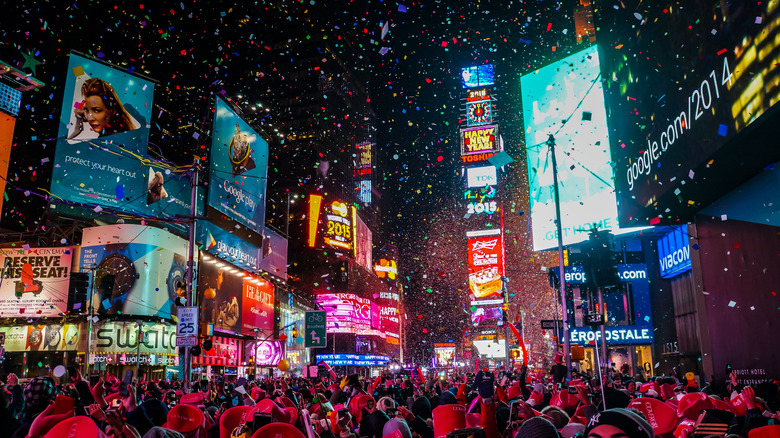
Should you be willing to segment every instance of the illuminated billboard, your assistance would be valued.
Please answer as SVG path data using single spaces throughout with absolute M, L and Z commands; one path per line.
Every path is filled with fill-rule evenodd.
M 2 280 L 0 284 L 0 317 L 57 317 L 67 311 L 67 303 L 73 247 L 43 248 L 30 248 L 26 245 L 27 249 L 20 248 L 16 249 L 8 248 L 0 249 L 0 266 L 2 266 Z
M 473 88 L 486 86 L 490 86 L 494 84 L 493 64 L 486 64 L 484 65 L 474 66 L 461 69 L 462 86 L 465 88 Z
M 481 232 L 470 232 L 467 239 L 468 249 L 469 290 L 472 296 L 472 301 L 476 304 L 492 304 L 495 300 L 499 300 L 503 285 L 504 266 L 503 247 L 503 236 L 500 230 L 490 230 Z
M 187 241 L 162 229 L 136 224 L 119 224 L 85 228 L 82 235 L 81 264 L 83 270 L 94 270 L 92 303 L 94 312 L 109 315 L 128 315 L 151 316 L 168 319 L 176 313 L 174 301 L 177 297 L 178 284 L 184 282 L 186 274 Z M 113 280 L 107 285 L 103 285 L 104 280 Z
M 487 186 L 493 186 L 498 184 L 497 172 L 496 167 L 491 165 L 492 166 L 487 166 L 468 168 L 466 169 L 467 183 L 467 187 L 472 188 L 479 188 Z
M 530 194 L 529 198 L 534 250 L 543 250 L 557 246 L 556 219 L 552 165 L 547 143 L 549 135 L 555 133 L 563 244 L 570 245 L 586 240 L 590 229 L 594 223 L 601 229 L 609 229 L 618 234 L 617 208 L 613 184 L 613 175 L 608 133 L 597 46 L 592 46 L 520 78 L 525 129 L 527 166 Z M 564 125 L 560 122 L 572 116 Z
M 656 9 L 638 0 L 621 1 L 621 8 L 601 8 L 598 40 L 609 41 L 600 51 L 611 135 L 619 213 L 621 224 L 680 224 L 724 193 L 780 159 L 780 149 L 776 148 L 777 108 L 773 108 L 780 99 L 777 75 L 778 51 L 780 44 L 780 5 L 777 1 L 725 3 L 717 0 L 705 0 Z
M 202 254 L 199 264 L 198 277 L 198 289 L 197 294 L 201 320 L 213 324 L 216 330 L 239 334 L 253 333 L 254 329 L 269 330 L 273 329 L 274 309 L 274 284 L 260 277 L 256 276 L 216 258 Z
M 400 315 L 397 307 L 393 306 L 378 306 L 380 318 L 380 329 L 388 336 L 388 340 L 391 338 L 400 339 Z
M 493 121 L 491 104 L 490 100 L 481 100 L 483 101 L 469 102 L 466 106 L 466 115 L 467 125 L 471 126 L 485 124 Z
M 386 366 L 390 360 L 387 356 L 379 355 L 366 355 L 344 354 L 317 354 L 316 358 L 318 362 L 321 361 L 326 363 L 331 366 Z
M 387 335 L 379 329 L 381 322 L 380 315 L 372 315 L 378 312 L 378 306 L 370 300 L 350 293 L 326 293 L 316 295 L 314 300 L 327 312 L 326 329 L 327 333 L 347 333 L 361 335 L 369 335 L 378 336 L 385 340 Z
M 491 186 L 486 186 L 479 189 L 475 188 L 466 190 L 464 193 L 464 199 L 466 202 L 467 214 L 471 215 L 476 214 L 491 214 L 495 213 L 499 210 L 499 206 L 495 198 L 497 192 L 495 187 Z
M 222 99 L 216 98 L 209 171 L 210 179 L 208 194 L 208 202 L 211 207 L 250 229 L 262 234 L 265 221 L 265 201 L 268 155 L 268 142 L 251 127 Z
M 485 126 L 470 127 L 461 130 L 461 155 L 472 155 L 498 152 L 500 149 L 497 133 L 497 126 L 493 125 L 483 125 Z
M 491 340 L 476 340 L 472 343 L 474 348 L 476 348 L 480 356 L 491 359 L 506 358 L 506 342 L 504 339 L 500 339 L 497 343 Z
M 455 358 L 456 348 L 454 343 L 435 343 L 434 346 L 436 367 L 444 367 L 451 366 Z
M 473 326 L 495 326 L 503 319 L 503 312 L 501 307 L 477 307 L 475 311 L 471 313 L 471 322 Z
M 167 218 L 190 214 L 190 181 L 186 174 L 175 168 L 152 159 L 147 153 L 154 85 L 152 81 L 89 58 L 71 54 L 66 76 L 50 192 L 57 198 L 92 206 L 97 214 L 105 208 L 142 217 Z M 186 227 L 178 226 L 177 231 L 185 231 Z

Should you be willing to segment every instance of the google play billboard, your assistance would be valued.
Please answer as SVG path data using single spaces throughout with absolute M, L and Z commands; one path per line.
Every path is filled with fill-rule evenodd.
M 559 183 L 563 245 L 569 245 L 585 241 L 594 222 L 601 229 L 609 229 L 618 234 L 617 210 L 605 107 L 597 47 L 593 46 L 522 77 L 521 86 L 530 194 L 530 209 L 532 224 L 534 250 L 544 250 L 557 246 L 557 236 L 552 165 L 550 151 L 547 142 L 550 135 L 554 135 Z

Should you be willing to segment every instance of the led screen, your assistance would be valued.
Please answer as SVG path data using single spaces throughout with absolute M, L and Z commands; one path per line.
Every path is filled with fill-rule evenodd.
M 0 317 L 56 317 L 67 311 L 67 301 L 73 248 L 69 247 L 53 248 L 16 249 L 6 248 L 0 250 L 0 264 L 2 268 L 0 282 Z
M 780 98 L 778 69 L 780 38 L 780 4 L 776 2 L 673 1 L 662 6 L 637 0 L 621 1 L 618 6 L 601 8 L 598 39 L 604 42 L 601 54 L 611 136 L 611 147 L 615 163 L 615 176 L 621 224 L 674 224 L 703 207 L 718 196 L 777 160 L 773 123 L 757 123 L 764 134 L 753 138 L 756 131 L 735 138 L 748 125 L 777 113 L 777 108 L 771 108 Z
M 500 144 L 498 141 L 497 128 L 494 124 L 467 128 L 461 130 L 461 156 L 498 152 L 500 149 Z
M 563 245 L 570 245 L 586 240 L 593 222 L 601 229 L 611 229 L 616 233 L 618 223 L 605 108 L 597 47 L 593 46 L 522 77 L 521 83 L 530 194 L 529 198 L 534 250 L 543 250 L 557 246 L 557 236 L 552 163 L 547 142 L 550 134 L 554 134 L 559 184 Z M 566 123 L 561 123 L 571 117 Z
M 468 251 L 469 290 L 474 301 L 498 299 L 503 286 L 504 265 L 503 260 L 503 239 L 500 230 L 492 231 L 480 236 L 471 237 L 467 239 Z
M 475 311 L 471 313 L 471 321 L 473 326 L 486 325 L 497 325 L 502 319 L 503 313 L 501 307 L 477 307 Z
M 265 219 L 265 200 L 268 154 L 268 142 L 252 128 L 222 99 L 216 98 L 210 167 L 210 178 L 208 200 L 210 206 L 256 232 L 262 233 Z
M 456 351 L 456 347 L 454 345 L 443 345 L 437 344 L 438 346 L 435 345 L 434 350 L 435 350 L 436 366 L 440 367 L 444 367 L 452 365 L 455 355 Z
M 462 84 L 464 88 L 471 88 L 494 85 L 494 81 L 493 64 L 486 64 L 484 65 L 474 66 L 461 69 L 461 74 Z
M 316 295 L 316 302 L 327 312 L 326 333 L 348 333 L 360 335 L 372 335 L 379 336 L 385 339 L 387 335 L 378 328 L 381 324 L 381 318 L 375 319 L 372 315 L 372 307 L 378 309 L 375 303 L 368 299 L 362 298 L 350 293 L 327 293 Z

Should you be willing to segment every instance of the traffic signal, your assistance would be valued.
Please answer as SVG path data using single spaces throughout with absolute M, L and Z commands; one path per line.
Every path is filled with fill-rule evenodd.
M 620 283 L 616 266 L 616 254 L 612 249 L 613 245 L 611 232 L 604 230 L 599 230 L 595 227 L 590 233 L 588 242 L 586 243 L 584 252 L 585 256 L 586 284 L 591 288 L 595 288 L 599 287 L 604 288 L 617 287 Z
M 72 272 L 70 276 L 67 305 L 67 309 L 69 313 L 84 313 L 86 310 L 86 302 L 88 297 L 89 287 L 89 273 L 83 272 Z

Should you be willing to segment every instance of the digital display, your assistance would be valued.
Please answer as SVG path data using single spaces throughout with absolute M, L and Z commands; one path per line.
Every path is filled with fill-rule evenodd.
M 606 115 L 597 47 L 593 46 L 520 78 L 525 129 L 527 167 L 530 192 L 529 199 L 534 251 L 557 247 L 557 232 L 552 163 L 547 142 L 550 134 L 555 134 L 563 245 L 571 245 L 587 240 L 589 231 L 595 222 L 601 230 L 609 229 L 619 233 Z M 560 123 L 572 116 L 565 124 Z
M 450 366 L 454 360 L 456 351 L 456 348 L 454 344 L 434 344 L 436 366 L 443 367 Z
M 506 341 L 503 339 L 499 339 L 497 343 L 492 340 L 477 340 L 473 341 L 473 347 L 475 347 L 479 353 L 479 355 L 491 359 L 503 358 L 506 357 L 506 349 L 505 351 Z
M 334 201 L 325 207 L 323 222 L 325 226 L 323 237 L 325 244 L 338 249 L 352 253 L 354 250 L 354 241 L 356 233 L 356 208 L 340 201 Z
M 469 126 L 489 123 L 493 121 L 491 104 L 490 100 L 479 101 L 467 103 L 466 115 L 467 123 Z
M 325 293 L 315 295 L 316 302 L 327 312 L 326 329 L 327 333 L 348 333 L 360 335 L 374 335 L 385 339 L 387 335 L 379 329 L 378 325 L 381 325 L 381 318 L 375 319 L 380 322 L 377 324 L 372 317 L 372 307 L 378 307 L 371 300 L 349 293 Z
M 386 366 L 390 360 L 387 356 L 379 355 L 366 355 L 344 354 L 317 354 L 317 361 L 322 361 L 331 366 Z
M 210 206 L 252 230 L 262 233 L 265 222 L 265 201 L 268 155 L 268 142 L 251 127 L 221 98 L 216 98 L 209 172 L 210 177 L 208 196 Z
M 472 188 L 479 188 L 487 186 L 494 186 L 498 184 L 497 173 L 496 166 L 489 166 L 466 168 L 467 182 L 467 187 Z
M 135 224 L 119 224 L 85 228 L 82 233 L 81 262 L 82 270 L 93 270 L 92 303 L 94 312 L 103 315 L 137 315 L 171 319 L 171 312 L 176 313 L 174 302 L 178 295 L 179 284 L 185 281 L 186 267 L 187 241 L 163 229 Z M 111 283 L 104 285 L 104 280 Z
M 666 278 L 671 278 L 692 269 L 692 265 L 687 226 L 674 226 L 674 230 L 658 240 L 657 245 L 658 251 L 659 263 L 661 270 L 661 277 Z
M 473 326 L 486 325 L 496 325 L 503 317 L 503 312 L 501 307 L 477 307 L 475 311 L 471 313 L 471 322 Z
M 464 192 L 464 199 L 466 202 L 467 214 L 471 215 L 476 214 L 491 214 L 496 213 L 499 209 L 499 204 L 495 200 L 496 192 L 496 188 L 492 186 L 485 186 L 479 189 L 475 188 L 469 189 Z
M 482 126 L 466 128 L 461 130 L 461 155 L 469 155 L 480 154 L 500 151 L 497 134 L 497 127 L 494 125 L 485 125 Z
M 255 352 L 255 356 L 254 361 L 256 366 L 276 366 L 284 356 L 284 346 L 282 342 L 277 340 L 268 340 L 263 342 L 259 342 L 254 350 Z M 251 348 L 255 346 L 248 342 L 247 346 Z
M 493 64 L 486 64 L 484 65 L 474 66 L 461 69 L 462 86 L 465 88 L 473 88 L 493 85 L 494 81 Z
M 778 2 L 725 2 L 714 0 L 691 2 L 675 1 L 661 7 L 637 0 L 621 1 L 621 7 L 604 7 L 600 9 L 597 40 L 609 43 L 600 46 L 610 129 L 621 224 L 677 224 L 725 192 L 778 160 L 779 153 L 771 137 L 776 125 L 758 123 L 763 134 L 748 139 L 735 139 L 746 127 L 763 118 L 780 98 L 777 70 L 777 51 L 780 44 L 780 18 Z
M 467 239 L 468 250 L 469 289 L 473 298 L 478 301 L 483 300 L 495 299 L 499 297 L 503 286 L 504 265 L 503 256 L 503 236 L 500 230 L 491 230 Z

